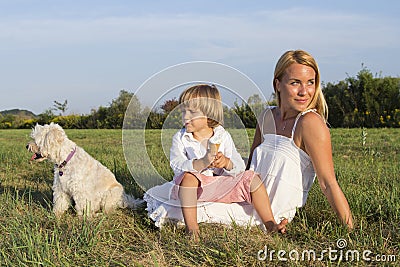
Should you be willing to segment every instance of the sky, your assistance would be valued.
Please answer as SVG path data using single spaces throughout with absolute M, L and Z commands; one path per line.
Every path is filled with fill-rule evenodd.
M 0 0 L 0 111 L 12 109 L 24 109 L 40 114 L 53 107 L 55 102 L 68 101 L 67 114 L 87 114 L 101 106 L 109 106 L 112 100 L 117 98 L 121 90 L 139 94 L 142 105 L 155 106 L 162 103 L 155 99 L 155 92 L 150 88 L 140 91 L 144 84 L 164 70 L 186 62 L 214 62 L 236 70 L 253 81 L 267 98 L 272 94 L 272 77 L 276 62 L 283 52 L 294 49 L 303 49 L 311 53 L 319 64 L 322 82 L 337 82 L 356 75 L 365 66 L 375 75 L 400 77 L 400 1 L 345 1 L 341 0 L 311 1 L 250 1 L 228 0 L 181 1 L 175 0 L 162 1 L 104 0 L 83 1 L 60 0 Z

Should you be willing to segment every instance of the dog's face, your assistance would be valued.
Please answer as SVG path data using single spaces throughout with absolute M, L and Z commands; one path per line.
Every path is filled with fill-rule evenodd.
M 34 128 L 31 133 L 31 137 L 33 140 L 26 145 L 27 150 L 33 154 L 30 160 L 41 161 L 46 159 L 55 160 L 60 149 L 62 143 L 66 137 L 64 130 L 57 124 L 51 123 L 42 126 L 38 124 Z
M 27 150 L 33 154 L 31 158 L 31 160 L 40 161 L 38 162 L 45 160 L 46 158 L 41 155 L 39 148 L 36 144 L 35 142 L 31 141 L 26 146 Z

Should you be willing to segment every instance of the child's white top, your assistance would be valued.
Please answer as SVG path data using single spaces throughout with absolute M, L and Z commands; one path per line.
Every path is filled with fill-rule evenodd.
M 186 132 L 185 128 L 183 128 L 175 134 L 172 139 L 172 145 L 170 151 L 170 165 L 174 173 L 175 178 L 184 172 L 195 171 L 193 167 L 193 160 L 202 158 L 206 154 L 207 148 L 201 144 L 198 140 L 194 139 L 193 134 Z M 214 130 L 214 136 L 210 139 L 221 141 L 219 149 L 224 155 L 232 161 L 233 167 L 231 170 L 219 169 L 215 168 L 215 170 L 207 169 L 202 172 L 205 175 L 212 176 L 213 172 L 218 175 L 233 175 L 245 170 L 245 164 L 241 156 L 237 151 L 231 136 L 222 126 L 217 126 Z

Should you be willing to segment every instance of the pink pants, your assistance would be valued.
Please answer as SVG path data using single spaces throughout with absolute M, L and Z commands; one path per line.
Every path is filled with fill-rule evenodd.
M 235 176 L 207 176 L 197 172 L 188 172 L 196 177 L 201 182 L 197 192 L 198 201 L 207 202 L 217 202 L 228 203 L 241 202 L 245 201 L 251 204 L 250 184 L 255 174 L 253 171 L 247 170 Z M 179 186 L 185 174 L 184 173 L 174 179 L 175 186 L 173 188 L 171 194 L 171 199 L 179 199 Z

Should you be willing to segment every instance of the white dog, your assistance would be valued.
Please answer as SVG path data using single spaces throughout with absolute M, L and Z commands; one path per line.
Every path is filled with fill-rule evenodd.
M 53 211 L 58 218 L 68 209 L 71 204 L 71 198 L 75 203 L 75 210 L 80 217 L 84 214 L 91 216 L 100 210 L 106 213 L 118 208 L 134 208 L 143 203 L 143 201 L 126 194 L 122 186 L 116 179 L 112 172 L 91 156 L 67 137 L 62 127 L 57 124 L 52 123 L 42 126 L 37 124 L 30 134 L 34 141 L 27 144 L 27 149 L 34 154 L 31 159 L 40 160 L 47 159 L 55 164 L 54 170 L 53 195 Z

